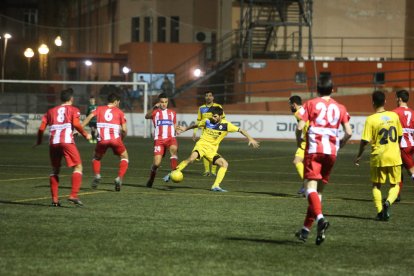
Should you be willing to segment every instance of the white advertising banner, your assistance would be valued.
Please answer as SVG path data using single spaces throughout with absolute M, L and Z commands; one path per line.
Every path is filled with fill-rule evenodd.
M 227 120 L 239 127 L 248 131 L 252 137 L 260 139 L 295 139 L 295 131 L 297 123 L 293 115 L 249 115 L 227 114 Z M 36 134 L 43 114 L 0 114 L 0 134 Z M 126 114 L 128 130 L 128 136 L 133 136 L 150 137 L 153 130 L 151 120 L 145 120 L 143 114 L 131 113 Z M 353 116 L 350 122 L 353 129 L 353 133 L 352 140 L 360 140 L 366 118 L 366 116 Z M 196 119 L 196 114 L 177 114 L 177 124 L 187 126 L 195 123 Z M 245 138 L 239 133 L 231 133 L 227 137 L 236 138 Z M 193 133 L 192 129 L 180 135 L 184 137 L 191 137 Z

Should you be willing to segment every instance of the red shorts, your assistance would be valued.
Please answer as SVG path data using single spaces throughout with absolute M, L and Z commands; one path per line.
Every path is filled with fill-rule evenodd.
M 60 167 L 61 163 L 62 157 L 64 157 L 67 165 L 67 167 L 73 167 L 82 163 L 81 160 L 79 152 L 75 144 L 70 144 L 63 143 L 59 144 L 53 144 L 49 146 L 49 152 L 51 163 L 54 168 Z
M 174 145 L 176 146 L 178 145 L 177 141 L 175 137 L 170 137 L 172 138 L 154 140 L 154 155 L 160 155 L 164 156 L 165 154 L 166 149 L 167 149 Z
M 106 152 L 108 148 L 111 148 L 114 154 L 118 156 L 119 156 L 126 151 L 126 147 L 124 146 L 123 141 L 119 138 L 120 139 L 116 139 L 104 141 L 99 141 L 96 146 L 95 150 L 95 154 L 101 156 L 103 156 Z
M 322 180 L 323 183 L 328 183 L 331 171 L 333 167 L 336 160 L 336 155 L 320 154 L 305 154 L 304 163 L 304 178 L 310 180 Z
M 414 167 L 414 162 L 413 158 L 414 152 L 414 147 L 409 147 L 405 148 L 401 148 L 401 156 L 403 164 L 406 169 L 410 169 L 410 168 Z

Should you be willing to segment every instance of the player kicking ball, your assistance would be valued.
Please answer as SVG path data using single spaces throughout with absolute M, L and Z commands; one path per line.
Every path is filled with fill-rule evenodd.
M 229 132 L 239 132 L 249 140 L 248 146 L 253 145 L 253 148 L 259 148 L 259 143 L 254 139 L 244 130 L 237 127 L 223 118 L 223 109 L 219 107 L 211 107 L 208 111 L 212 113 L 212 118 L 208 119 L 204 119 L 198 123 L 187 127 L 179 126 L 176 129 L 177 133 L 179 134 L 188 130 L 198 128 L 203 129 L 202 135 L 195 145 L 190 156 L 185 160 L 184 160 L 177 166 L 176 170 L 182 171 L 191 163 L 202 158 L 206 158 L 208 160 L 214 165 L 218 165 L 219 167 L 215 181 L 211 188 L 211 191 L 216 192 L 226 192 L 228 191 L 220 187 L 220 185 L 226 173 L 228 166 L 228 162 L 217 152 L 220 143 Z

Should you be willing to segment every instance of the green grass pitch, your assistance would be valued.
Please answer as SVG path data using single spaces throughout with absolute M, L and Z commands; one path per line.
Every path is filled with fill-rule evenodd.
M 152 160 L 152 139 L 128 138 L 126 144 L 130 157 L 130 164 L 121 192 L 115 192 L 112 183 L 117 171 L 118 159 L 109 151 L 102 162 L 103 183 L 95 190 L 89 189 L 92 178 L 90 162 L 94 145 L 78 138 L 78 144 L 84 164 L 84 177 L 80 197 L 86 207 L 80 208 L 69 204 L 66 199 L 70 191 L 70 169 L 62 168 L 60 191 L 62 208 L 49 208 L 50 200 L 48 177 L 50 172 L 47 144 L 31 149 L 36 137 L 12 136 L 1 135 L 0 140 L 0 274 L 5 275 L 398 275 L 412 275 L 414 266 L 414 202 L 413 181 L 407 180 L 403 190 L 402 201 L 392 205 L 390 222 L 375 222 L 376 211 L 372 202 L 367 151 L 359 169 L 352 164 L 359 146 L 350 144 L 341 150 L 328 187 L 323 196 L 324 212 L 331 224 L 326 240 L 320 247 L 315 245 L 315 228 L 306 243 L 297 242 L 293 233 L 302 226 L 307 206 L 306 200 L 296 194 L 301 184 L 292 163 L 295 147 L 294 142 L 262 141 L 260 150 L 249 148 L 245 140 L 224 140 L 219 151 L 229 162 L 229 169 L 222 185 L 229 193 L 213 193 L 208 190 L 214 181 L 213 177 L 202 177 L 202 162 L 195 162 L 184 171 L 184 182 L 166 185 L 161 179 L 169 170 L 169 158 L 165 158 L 152 190 L 145 187 Z M 190 153 L 194 142 L 189 139 L 179 139 L 179 159 L 186 158 Z M 388 185 L 383 188 L 383 196 L 388 190 Z

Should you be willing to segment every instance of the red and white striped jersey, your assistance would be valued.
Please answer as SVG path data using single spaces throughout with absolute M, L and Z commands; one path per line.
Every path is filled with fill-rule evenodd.
M 49 144 L 59 144 L 64 143 L 69 144 L 74 143 L 73 134 L 73 123 L 76 117 L 79 121 L 80 113 L 78 108 L 71 105 L 59 105 L 48 110 L 46 114 L 42 118 L 42 122 L 50 126 L 49 133 Z
M 400 148 L 405 148 L 414 146 L 414 110 L 410 108 L 406 107 L 399 107 L 393 110 L 393 111 L 398 114 L 400 122 L 402 126 L 403 130 L 403 134 L 402 139 L 400 144 Z
M 152 115 L 152 119 L 154 127 L 154 140 L 171 138 L 176 136 L 175 134 L 176 116 L 176 112 L 172 110 L 166 109 L 163 110 L 159 108 L 153 110 Z
M 118 107 L 105 105 L 107 106 L 99 106 L 94 110 L 91 113 L 95 114 L 97 122 L 98 137 L 98 141 L 104 141 L 116 139 L 121 138 L 121 133 L 122 127 L 121 129 L 122 124 L 126 123 L 126 119 L 124 113 Z
M 350 117 L 345 107 L 331 98 L 325 99 L 321 97 L 309 100 L 305 103 L 300 110 L 299 114 L 299 118 L 305 122 L 309 121 L 309 126 L 306 137 L 307 139 L 306 152 L 310 154 L 315 153 L 320 153 L 332 155 L 336 155 L 339 148 L 340 141 L 339 136 L 339 129 L 342 123 L 346 123 L 349 122 Z

